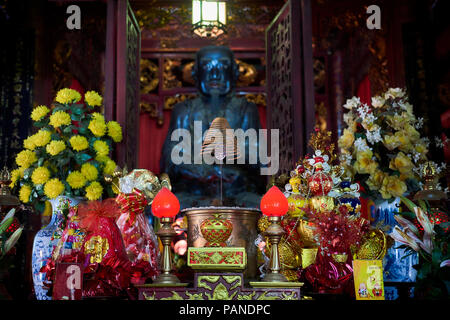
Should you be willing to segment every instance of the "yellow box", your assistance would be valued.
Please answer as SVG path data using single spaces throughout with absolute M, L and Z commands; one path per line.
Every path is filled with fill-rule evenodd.
M 355 295 L 357 300 L 385 300 L 384 293 L 383 270 L 382 264 L 382 260 L 353 260 L 353 270 L 355 289 Z

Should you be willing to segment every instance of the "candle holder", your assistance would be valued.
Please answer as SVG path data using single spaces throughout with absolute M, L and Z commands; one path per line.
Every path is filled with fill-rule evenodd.
M 155 197 L 152 203 L 152 211 L 154 215 L 160 218 L 161 226 L 159 230 L 156 233 L 160 239 L 163 247 L 161 266 L 161 272 L 153 282 L 154 285 L 159 286 L 175 286 L 188 285 L 180 283 L 180 280 L 175 275 L 171 273 L 172 269 L 172 255 L 170 246 L 173 239 L 176 235 L 176 233 L 172 226 L 173 221 L 180 208 L 179 202 L 176 196 L 167 188 L 163 187 Z
M 281 269 L 280 264 L 280 259 L 278 246 L 283 235 L 284 235 L 284 231 L 280 224 L 281 218 L 288 210 L 289 206 L 288 201 L 284 195 L 276 186 L 272 186 L 264 196 L 262 197 L 260 205 L 262 213 L 267 216 L 270 223 L 269 227 L 265 230 L 264 235 L 268 237 L 271 245 L 271 250 L 268 271 L 264 278 L 264 282 L 288 282 L 287 278 L 283 274 L 279 273 Z
M 285 233 L 283 229 L 280 225 L 281 217 L 279 216 L 270 216 L 268 219 L 271 223 L 264 233 L 264 235 L 268 237 L 271 244 L 271 250 L 268 271 L 264 278 L 264 282 L 288 282 L 287 278 L 281 273 L 280 274 L 281 267 L 280 265 L 279 250 L 278 246 L 282 237 Z
M 181 282 L 178 277 L 171 273 L 172 269 L 172 255 L 170 246 L 173 238 L 176 236 L 176 233 L 172 226 L 173 221 L 173 217 L 162 217 L 161 222 L 162 226 L 161 227 L 156 234 L 160 239 L 163 246 L 163 250 L 161 259 L 161 272 L 154 281 L 155 284 L 177 284 Z

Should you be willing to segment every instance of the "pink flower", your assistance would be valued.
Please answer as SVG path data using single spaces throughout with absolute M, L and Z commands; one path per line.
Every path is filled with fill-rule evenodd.
M 450 267 L 450 260 L 443 260 L 445 261 L 441 262 L 440 266 L 441 268 L 444 267 Z
M 430 234 L 430 235 L 434 233 L 434 226 L 432 222 L 430 220 L 428 216 L 421 208 L 416 206 L 414 209 L 415 214 L 419 222 L 422 226 L 424 228 L 424 232 Z
M 404 228 L 408 228 L 413 233 L 418 236 L 420 235 L 420 234 L 416 226 L 411 222 L 410 221 L 399 214 L 395 214 L 397 215 L 394 215 L 394 219 Z
M 416 241 L 416 240 L 406 233 L 401 230 L 398 226 L 395 226 L 392 233 L 390 235 L 393 239 L 412 248 L 412 249 L 417 252 L 421 249 Z

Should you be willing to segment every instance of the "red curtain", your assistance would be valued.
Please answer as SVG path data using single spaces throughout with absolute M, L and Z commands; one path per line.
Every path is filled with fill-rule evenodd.
M 78 91 L 80 93 L 81 97 L 80 103 L 84 103 L 84 89 L 81 85 L 79 81 L 77 79 L 73 78 L 71 82 L 71 84 L 69 88 Z
M 370 105 L 371 103 L 371 93 L 369 76 L 367 74 L 363 79 L 358 86 L 357 92 L 357 96 L 359 97 L 361 102 Z

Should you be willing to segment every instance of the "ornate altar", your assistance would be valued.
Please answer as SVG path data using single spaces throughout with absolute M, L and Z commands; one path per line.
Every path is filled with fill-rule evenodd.
M 287 287 L 292 285 L 292 283 L 283 284 L 279 287 L 263 288 L 248 288 L 244 287 L 244 278 L 242 273 L 195 273 L 194 288 L 188 288 L 180 286 L 159 286 L 147 285 L 139 286 L 139 300 L 300 300 L 300 287 L 296 283 L 294 287 Z M 257 286 L 256 281 L 253 285 Z
M 254 245 L 253 230 L 256 238 L 256 227 L 257 219 L 260 215 L 260 211 L 255 209 L 210 207 L 186 209 L 189 226 L 188 239 L 190 246 L 187 254 L 188 264 L 195 272 L 193 287 L 188 287 L 188 283 L 156 283 L 137 286 L 139 300 L 301 300 L 300 288 L 304 283 L 292 282 L 270 282 L 249 281 L 250 287 L 246 287 L 247 279 L 243 275 L 256 276 L 256 256 L 253 252 Z

